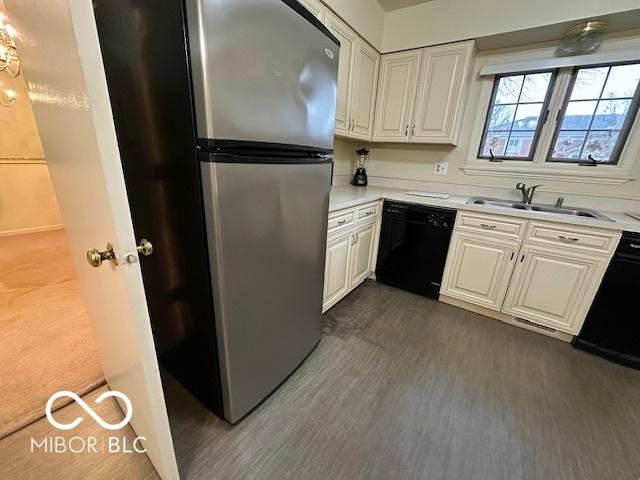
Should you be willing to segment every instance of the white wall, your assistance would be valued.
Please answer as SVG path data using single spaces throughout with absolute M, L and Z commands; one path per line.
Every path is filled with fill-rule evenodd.
M 363 146 L 371 150 L 368 172 L 370 176 L 409 180 L 512 189 L 518 180 L 535 183 L 543 183 L 544 187 L 539 190 L 553 193 L 585 195 L 636 200 L 640 200 L 640 180 L 632 181 L 622 185 L 593 184 L 550 180 L 536 181 L 527 179 L 526 176 L 502 177 L 481 176 L 465 174 L 460 168 L 466 161 L 469 149 L 478 150 L 478 145 L 471 145 L 471 136 L 479 106 L 481 87 L 481 82 L 478 72 L 485 61 L 486 56 L 504 52 L 504 50 L 483 52 L 476 57 L 475 70 L 469 91 L 459 143 L 457 147 L 441 145 L 420 145 L 368 143 L 348 140 L 336 139 L 334 158 L 335 164 L 334 171 L 335 175 L 351 175 L 356 150 Z M 434 175 L 433 170 L 435 163 L 445 161 L 449 163 L 448 174 L 444 176 Z M 640 179 L 640 159 L 637 160 L 630 175 Z M 544 45 L 528 46 L 527 50 L 535 47 L 540 47 Z M 508 49 L 511 52 L 524 49 Z
M 423 4 L 388 12 L 385 18 L 382 52 L 387 52 L 487 36 L 580 19 L 597 17 L 602 15 L 632 10 L 640 8 L 640 0 L 534 0 L 434 0 Z
M 383 31 L 385 19 L 385 12 L 376 0 L 322 0 L 327 5 L 353 28 L 375 48 L 381 51 L 383 40 Z

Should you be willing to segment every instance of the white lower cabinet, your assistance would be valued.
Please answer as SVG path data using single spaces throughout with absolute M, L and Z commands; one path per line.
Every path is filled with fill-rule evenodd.
M 373 273 L 377 253 L 378 237 L 380 225 L 380 212 L 379 203 L 375 203 L 344 210 L 332 213 L 329 218 L 329 236 L 327 242 L 323 302 L 323 312 L 332 306 Z M 349 219 L 353 219 L 351 225 Z
M 500 240 L 489 236 L 460 232 L 455 232 L 452 236 L 441 293 L 462 300 L 495 310 L 500 310 L 507 290 L 520 245 L 520 241 L 506 240 Z
M 323 308 L 329 308 L 325 305 L 331 305 L 348 293 L 351 285 L 350 271 L 351 243 L 354 235 L 350 232 L 346 234 L 341 235 L 327 243 L 325 270 L 324 287 Z
M 352 251 L 350 285 L 350 289 L 354 288 L 367 278 L 372 272 L 374 244 L 376 228 L 376 223 L 371 223 L 355 230 Z
M 551 222 L 529 221 L 510 217 L 459 211 L 453 234 L 444 275 L 441 295 L 477 305 L 569 334 L 575 335 L 579 333 L 620 237 L 619 232 L 558 224 Z
M 573 334 L 578 334 L 601 282 L 609 261 L 607 257 L 597 257 L 589 254 L 575 253 L 568 249 L 554 249 L 525 244 L 520 254 L 514 274 L 504 303 L 503 312 Z

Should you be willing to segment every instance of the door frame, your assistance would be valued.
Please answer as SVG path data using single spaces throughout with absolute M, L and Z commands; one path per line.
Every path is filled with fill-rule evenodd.
M 92 2 L 88 0 L 6 0 L 6 8 L 21 35 L 18 44 L 35 116 L 46 153 L 52 180 L 68 236 L 74 262 L 91 323 L 104 373 L 110 388 L 126 393 L 133 405 L 133 416 L 130 423 L 137 435 L 147 437 L 143 443 L 151 461 L 163 479 L 179 478 L 139 262 L 102 265 L 100 269 L 92 269 L 84 257 L 88 248 L 103 248 L 111 240 L 120 261 L 126 255 L 134 255 L 137 260 L 136 242 L 95 23 Z

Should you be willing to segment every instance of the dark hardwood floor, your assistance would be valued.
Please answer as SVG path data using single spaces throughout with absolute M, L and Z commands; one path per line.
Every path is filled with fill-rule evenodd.
M 367 281 L 325 315 L 325 335 L 316 350 L 293 376 L 256 411 L 234 428 L 207 412 L 176 383 L 166 390 L 181 475 L 186 479 L 353 479 L 604 480 L 637 480 L 640 476 L 640 373 L 577 350 L 570 345 L 466 311 L 373 282 Z

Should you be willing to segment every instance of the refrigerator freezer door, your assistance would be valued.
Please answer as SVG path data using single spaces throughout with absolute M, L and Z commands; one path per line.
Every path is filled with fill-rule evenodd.
M 214 295 L 215 312 L 219 346 L 225 418 L 232 423 L 237 422 L 257 405 L 291 374 L 320 340 L 323 279 L 331 169 L 331 163 L 298 165 L 284 164 L 212 163 L 202 161 L 201 166 Z
M 283 0 L 187 0 L 187 6 L 198 137 L 202 139 L 269 143 L 310 147 L 325 150 L 333 150 L 337 74 L 339 47 L 328 35 L 321 25 L 315 25 Z

